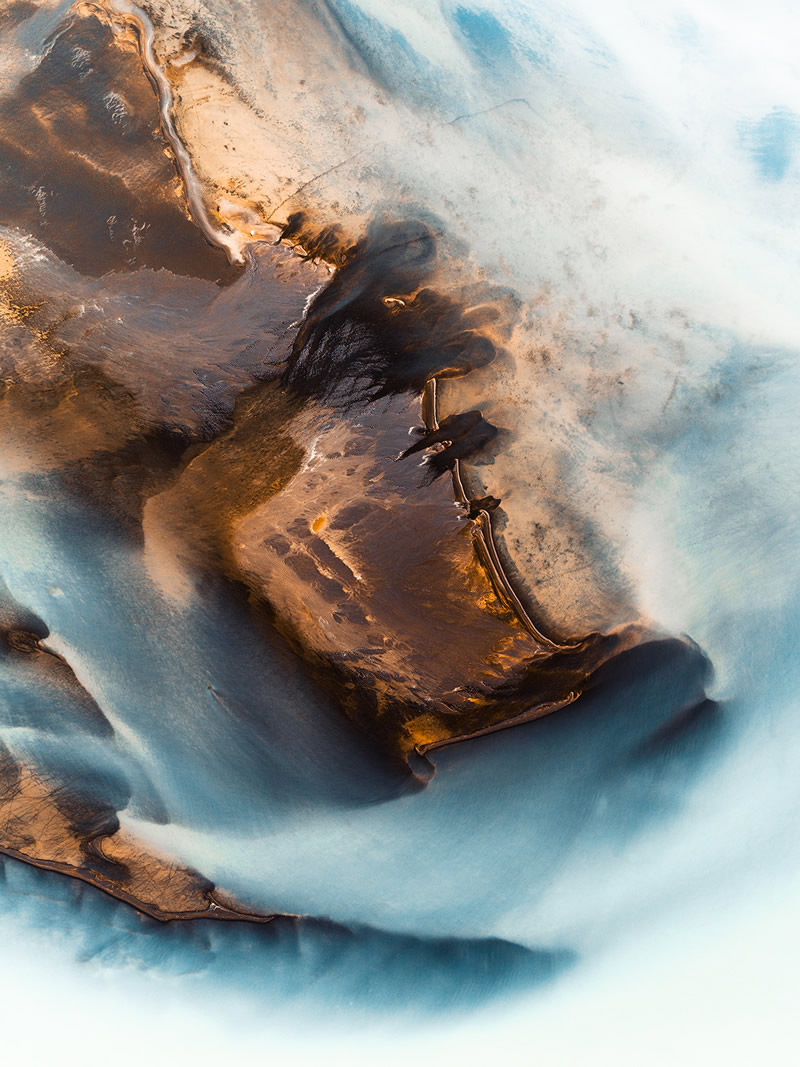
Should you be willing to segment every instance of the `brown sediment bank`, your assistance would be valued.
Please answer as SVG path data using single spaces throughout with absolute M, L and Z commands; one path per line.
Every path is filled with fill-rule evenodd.
M 588 657 L 587 674 L 610 654 L 635 640 L 633 627 L 613 637 L 601 653 L 599 647 L 605 644 L 599 634 L 581 635 L 566 641 L 552 640 L 534 623 L 506 573 L 495 543 L 490 512 L 485 508 L 477 508 L 469 520 L 475 552 L 500 603 L 506 606 L 537 643 L 536 655 L 565 653 L 570 656 L 582 652 Z M 115 16 L 119 12 L 136 26 L 142 61 L 158 92 L 161 118 L 184 180 L 189 204 L 199 224 L 209 238 L 227 249 L 229 255 L 235 256 L 246 239 L 241 235 L 234 251 L 234 239 L 226 235 L 227 228 L 215 231 L 209 220 L 201 186 L 193 172 L 190 157 L 177 135 L 170 113 L 172 100 L 169 80 L 159 67 L 153 51 L 153 27 L 145 13 L 127 0 L 105 5 Z M 281 237 L 300 247 L 306 257 L 326 260 L 338 269 L 355 261 L 357 268 L 364 256 L 362 246 L 347 239 L 352 230 L 337 224 L 319 227 L 308 220 L 303 212 L 296 212 L 281 228 Z M 434 298 L 435 308 L 431 325 L 441 335 L 436 338 L 457 356 L 458 365 L 436 369 L 446 377 L 461 376 L 493 358 L 494 347 L 488 337 L 467 320 L 450 324 L 451 338 L 436 320 L 442 318 L 441 302 L 447 297 Z M 422 408 L 428 431 L 438 431 L 436 379 L 430 368 L 422 368 L 430 374 L 424 380 L 387 382 L 386 393 L 403 387 L 423 387 Z M 538 709 L 531 709 L 527 716 L 532 718 L 555 709 L 576 698 L 581 690 L 578 685 L 549 700 L 543 698 Z M 451 468 L 456 503 L 469 506 L 460 471 L 460 459 L 456 457 L 445 462 Z M 305 322 L 295 343 L 295 351 L 303 351 L 310 339 Z M 458 737 L 447 736 L 441 739 L 415 741 L 415 748 L 431 747 Z M 411 274 L 405 281 L 418 290 L 424 270 L 415 278 L 412 256 Z M 386 278 L 384 261 L 381 285 L 391 290 L 392 281 Z M 446 452 L 453 442 L 448 441 L 438 446 Z M 468 729 L 462 736 L 473 735 L 476 729 Z M 575 681 L 575 670 L 569 670 L 569 677 Z M 322 301 L 316 300 L 314 307 L 315 314 Z M 325 368 L 322 372 L 329 378 L 331 369 Z M 417 291 L 414 304 L 422 302 Z M 382 298 L 391 301 L 391 291 Z M 519 714 L 511 716 L 517 722 Z
M 396 179 L 390 160 L 406 151 L 420 154 L 420 167 L 431 168 L 430 148 L 441 130 L 436 115 L 418 114 L 379 88 L 338 27 L 318 9 L 302 9 L 280 2 L 266 10 L 256 5 L 241 14 L 235 33 L 225 29 L 225 4 L 172 5 L 154 15 L 153 51 L 172 89 L 174 123 L 197 172 L 209 216 L 237 231 L 243 239 L 271 237 L 280 225 L 312 255 L 335 264 L 343 252 L 357 244 L 379 204 L 412 218 L 414 184 Z M 505 355 L 486 369 L 473 360 L 473 374 L 453 379 L 440 374 L 439 405 L 444 417 L 475 409 L 510 430 L 489 464 L 462 461 L 463 479 L 473 496 L 503 497 L 493 522 L 495 548 L 529 615 L 557 642 L 568 642 L 578 633 L 622 627 L 641 614 L 623 552 L 630 493 L 625 478 L 614 480 L 602 443 L 585 431 L 595 405 L 602 412 L 620 386 L 592 357 L 597 338 L 565 337 L 555 307 L 553 322 L 526 307 L 504 340 Z M 458 292 L 465 303 L 486 300 L 487 279 L 503 277 L 497 265 L 488 273 L 471 250 L 457 243 L 452 224 L 447 232 L 448 254 L 440 259 L 435 285 L 440 291 Z M 455 139 L 445 151 L 467 152 L 471 142 Z M 444 123 L 449 133 L 466 127 Z M 468 200 L 458 209 L 469 215 Z
M 332 264 L 333 276 L 281 248 L 253 243 L 245 272 L 225 261 L 242 257 L 250 239 L 276 230 L 246 211 L 215 221 L 170 111 L 170 86 L 152 51 L 152 29 L 138 8 L 102 5 L 113 23 L 137 28 L 114 36 L 85 4 L 34 73 L 22 81 L 0 128 L 1 148 L 25 174 L 24 196 L 4 187 L 9 220 L 61 260 L 27 256 L 18 237 L 1 269 L 14 343 L 2 432 L 19 471 L 57 470 L 65 487 L 123 529 L 149 578 L 175 604 L 205 581 L 222 578 L 240 595 L 257 627 L 288 642 L 378 751 L 407 761 L 441 746 L 541 717 L 574 702 L 604 662 L 648 636 L 640 625 L 553 638 L 525 605 L 498 552 L 492 523 L 498 501 L 470 495 L 462 468 L 497 437 L 478 410 L 439 417 L 438 380 L 466 376 L 499 356 L 512 314 L 507 294 L 490 291 L 462 299 L 442 286 L 435 234 L 427 223 L 405 218 L 372 219 L 365 236 L 348 226 L 324 226 L 295 211 L 278 232 L 309 256 Z M 9 755 L 3 853 L 83 879 L 158 918 L 269 918 L 242 914 L 196 874 L 149 852 L 114 825 L 115 813 Z M 256 709 L 238 722 L 240 730 L 258 729 Z
M 153 51 L 153 25 L 145 11 L 126 0 L 110 0 L 96 4 L 90 0 L 82 0 L 77 9 L 93 10 L 99 13 L 110 13 L 115 24 L 122 16 L 125 24 L 130 25 L 136 33 L 139 53 L 144 71 L 153 86 L 157 96 L 161 129 L 171 149 L 182 181 L 189 210 L 193 219 L 208 241 L 224 250 L 233 264 L 244 264 L 242 235 L 235 233 L 228 224 L 214 225 L 206 208 L 203 190 L 194 172 L 189 154 L 177 133 L 172 118 L 172 92 L 170 83 L 157 61 Z
M 91 800 L 75 795 L 66 787 L 58 788 L 18 760 L 0 745 L 0 854 L 49 871 L 74 877 L 99 889 L 159 921 L 203 919 L 268 923 L 274 916 L 244 911 L 200 874 L 154 852 L 120 828 L 116 812 L 96 806 Z

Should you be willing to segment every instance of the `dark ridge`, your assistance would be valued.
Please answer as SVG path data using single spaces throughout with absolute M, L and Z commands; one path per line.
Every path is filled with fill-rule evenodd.
M 289 215 L 286 222 L 282 227 L 279 242 L 285 240 L 301 250 L 304 258 L 312 260 L 321 259 L 341 268 L 356 251 L 357 245 L 347 240 L 343 227 L 337 223 L 321 226 L 315 225 L 305 211 L 298 211 Z
M 495 359 L 497 348 L 482 330 L 499 317 L 497 309 L 489 305 L 465 310 L 462 303 L 424 284 L 432 278 L 439 261 L 437 235 L 429 224 L 419 221 L 372 221 L 365 236 L 349 249 L 338 246 L 339 236 L 329 227 L 315 238 L 304 235 L 303 218 L 293 215 L 282 235 L 303 241 L 306 251 L 332 248 L 343 262 L 327 286 L 314 298 L 299 331 L 283 378 L 287 386 L 301 396 L 340 401 L 348 405 L 404 393 L 420 393 L 431 378 L 460 376 Z
M 468 518 L 475 519 L 483 512 L 490 513 L 494 511 L 500 506 L 501 502 L 498 498 L 491 496 L 487 496 L 472 499 L 468 501 Z
M 403 452 L 400 458 L 405 458 L 422 450 L 432 449 L 426 459 L 429 481 L 437 478 L 452 468 L 456 460 L 462 460 L 482 452 L 498 435 L 500 431 L 493 425 L 484 419 L 480 411 L 474 410 L 468 412 L 451 415 L 442 420 L 436 429 L 423 434 L 419 440 Z M 499 501 L 494 504 L 495 508 Z

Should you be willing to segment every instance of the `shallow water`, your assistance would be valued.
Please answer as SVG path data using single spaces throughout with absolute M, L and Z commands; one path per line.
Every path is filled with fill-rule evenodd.
M 410 5 L 399 12 L 373 2 L 296 8 L 280 23 L 257 4 L 231 22 L 224 3 L 152 11 L 153 30 L 137 25 L 134 8 L 13 5 L 0 27 L 8 79 L 0 112 L 0 278 L 2 486 L 1 816 L 6 909 L 22 929 L 55 929 L 80 959 L 238 998 L 385 1018 L 432 1016 L 546 990 L 672 915 L 753 885 L 752 855 L 763 872 L 793 865 L 793 625 L 796 615 L 793 317 L 776 267 L 789 264 L 775 225 L 797 182 L 791 110 L 765 111 L 756 80 L 729 105 L 704 104 L 733 176 L 715 211 L 739 257 L 725 276 L 713 270 L 725 256 L 691 226 L 712 179 L 699 127 L 634 56 L 637 36 L 703 80 L 695 39 L 668 9 L 621 32 L 615 6 L 601 19 L 579 9 Z M 710 12 L 702 29 L 706 58 L 734 47 Z M 142 65 L 144 44 L 161 67 L 154 85 Z M 747 256 L 761 271 L 740 300 Z

